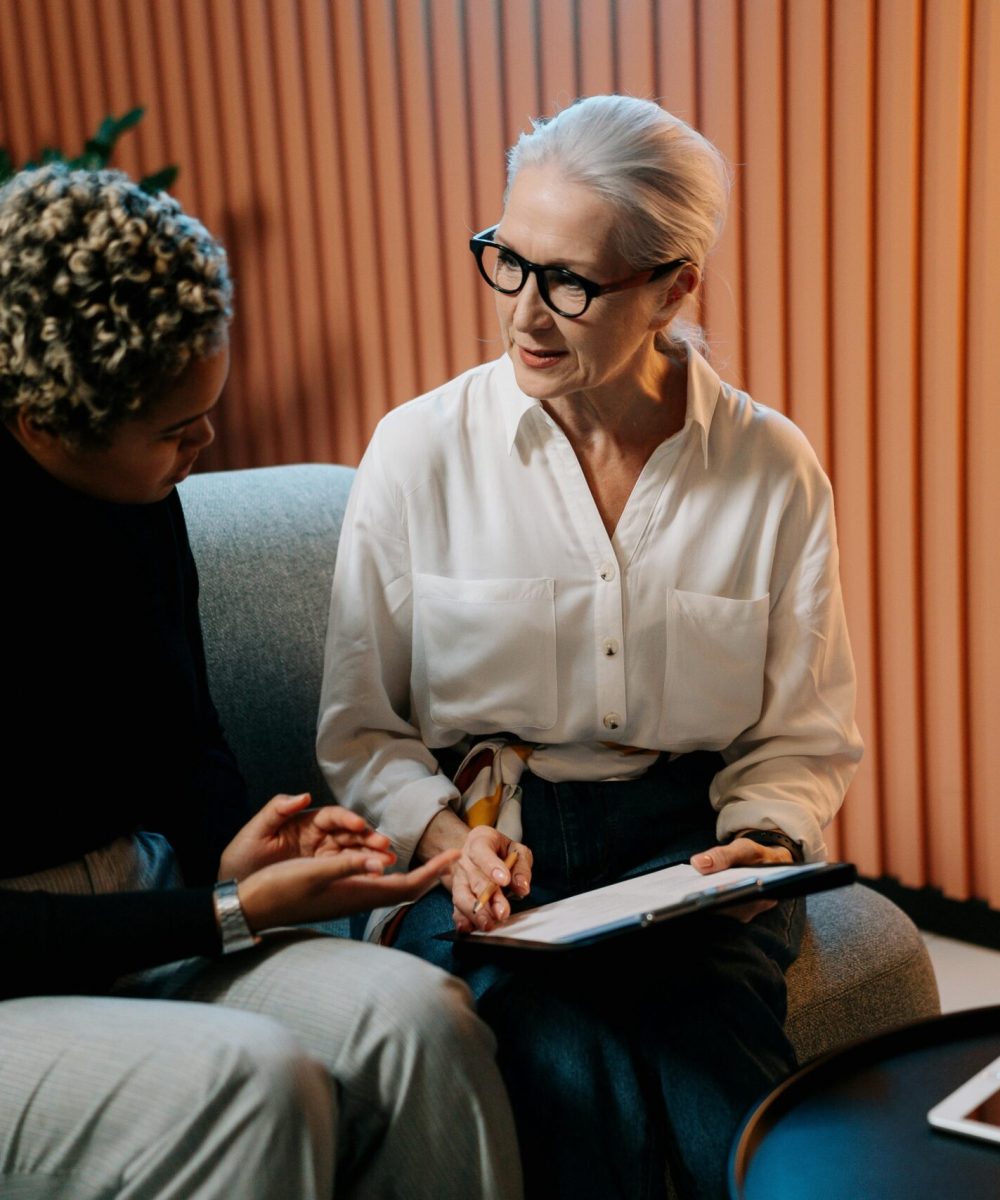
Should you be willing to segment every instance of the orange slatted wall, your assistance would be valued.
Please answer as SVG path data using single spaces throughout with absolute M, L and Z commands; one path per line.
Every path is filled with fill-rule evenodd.
M 178 196 L 229 245 L 239 289 L 233 372 L 210 465 L 217 468 L 305 460 L 356 462 L 377 419 L 390 407 L 496 352 L 490 297 L 477 280 L 466 237 L 499 216 L 505 148 L 530 119 L 587 92 L 618 90 L 654 97 L 701 128 L 735 163 L 737 180 L 731 222 L 706 280 L 703 315 L 722 372 L 801 424 L 833 478 L 838 501 L 845 588 L 862 686 L 859 712 L 869 751 L 832 840 L 867 873 L 1000 902 L 1000 624 L 992 610 L 999 593 L 1000 326 L 1000 0 L 0 0 L 0 140 L 21 160 L 49 142 L 75 150 L 104 114 L 145 103 L 148 117 L 122 141 L 116 162 L 131 173 L 179 162 Z

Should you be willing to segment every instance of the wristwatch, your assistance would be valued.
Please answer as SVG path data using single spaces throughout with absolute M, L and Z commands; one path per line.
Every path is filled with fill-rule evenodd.
M 764 846 L 779 847 L 789 851 L 793 862 L 800 863 L 804 861 L 804 854 L 801 844 L 795 841 L 787 835 L 779 831 L 773 830 L 752 830 L 741 831 L 736 837 L 742 837 Z
M 259 943 L 260 938 L 249 929 L 239 896 L 236 879 L 217 882 L 213 889 L 213 901 L 217 923 L 220 931 L 222 953 L 225 955 L 250 948 Z

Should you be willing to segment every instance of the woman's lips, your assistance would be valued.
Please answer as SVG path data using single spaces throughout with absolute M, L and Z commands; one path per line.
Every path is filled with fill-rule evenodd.
M 194 457 L 171 478 L 170 482 L 175 485 L 183 481 L 190 473 L 197 460 L 197 456 Z
M 553 366 L 565 356 L 566 351 L 546 350 L 533 350 L 518 344 L 517 349 L 522 362 L 527 366 L 538 369 L 542 369 Z

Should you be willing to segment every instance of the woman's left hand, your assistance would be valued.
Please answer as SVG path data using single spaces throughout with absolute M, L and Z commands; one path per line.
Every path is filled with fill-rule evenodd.
M 311 797 L 307 793 L 294 796 L 280 794 L 273 797 L 237 834 L 222 853 L 219 869 L 219 879 L 242 879 L 268 865 L 296 858 L 309 858 L 338 853 L 346 849 L 367 850 L 384 862 L 386 868 L 396 860 L 387 837 L 372 830 L 362 816 L 332 804 L 310 810 Z
M 710 874 L 733 867 L 766 864 L 791 864 L 793 860 L 791 853 L 783 847 L 762 845 L 745 837 L 738 837 L 729 843 L 713 847 L 692 857 L 691 865 L 702 874 Z M 775 906 L 776 902 L 772 900 L 759 900 L 725 908 L 720 911 L 745 923 L 750 921 L 761 913 Z

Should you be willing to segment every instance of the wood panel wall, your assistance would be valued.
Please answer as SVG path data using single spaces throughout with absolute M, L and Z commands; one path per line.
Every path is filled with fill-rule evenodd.
M 860 719 L 869 749 L 832 841 L 866 872 L 1000 904 L 1000 642 L 997 526 L 1000 519 L 1000 328 L 1000 0 L 0 0 L 0 141 L 22 159 L 47 142 L 75 149 L 105 114 L 145 103 L 149 115 L 122 143 L 117 163 L 135 174 L 175 160 L 183 168 L 175 193 L 228 243 L 239 288 L 233 372 L 212 467 L 313 460 L 356 461 L 382 412 L 497 351 L 490 297 L 476 277 L 466 238 L 499 216 L 504 151 L 533 115 L 549 113 L 581 94 L 615 89 L 655 98 L 702 129 L 733 161 L 737 179 L 730 225 L 705 281 L 703 315 L 721 372 L 803 426 L 833 479 L 838 501 L 844 582 L 861 682 Z

